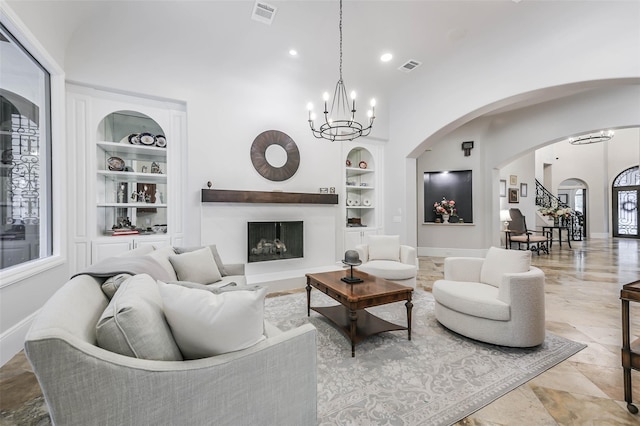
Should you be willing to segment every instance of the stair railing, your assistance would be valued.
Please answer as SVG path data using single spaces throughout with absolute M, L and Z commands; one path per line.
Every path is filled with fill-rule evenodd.
M 579 241 L 582 240 L 584 229 L 584 217 L 582 213 L 574 211 L 568 204 L 563 202 L 546 188 L 537 179 L 535 180 L 536 186 L 536 206 L 543 208 L 557 207 L 562 208 L 569 208 L 570 212 L 569 217 L 560 217 L 560 226 L 567 226 L 569 229 L 570 238 L 575 241 Z

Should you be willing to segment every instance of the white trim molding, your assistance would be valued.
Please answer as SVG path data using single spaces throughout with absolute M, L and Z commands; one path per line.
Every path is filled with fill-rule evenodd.
M 6 364 L 17 353 L 23 349 L 26 335 L 34 319 L 40 310 L 38 310 L 22 320 L 0 335 L 0 366 Z

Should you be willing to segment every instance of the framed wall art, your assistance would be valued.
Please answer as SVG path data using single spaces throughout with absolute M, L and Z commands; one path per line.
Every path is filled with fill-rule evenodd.
M 519 192 L 518 188 L 509 188 L 508 197 L 508 202 L 511 203 L 519 203 Z
M 528 184 L 524 183 L 521 183 L 520 186 L 520 196 L 523 197 L 527 197 L 528 195 Z
M 506 188 L 507 188 L 506 184 L 506 180 L 501 179 L 500 181 L 499 192 L 500 197 L 506 197 Z
M 509 185 L 517 185 L 518 179 L 517 180 L 517 175 L 510 175 Z

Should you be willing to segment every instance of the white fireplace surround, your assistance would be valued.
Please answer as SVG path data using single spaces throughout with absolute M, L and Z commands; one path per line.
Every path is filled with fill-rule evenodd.
M 338 206 L 334 205 L 295 205 L 218 203 L 212 204 L 203 203 L 201 207 L 201 241 L 203 245 L 216 244 L 221 257 L 225 263 L 245 263 L 248 284 L 260 284 L 268 286 L 270 292 L 301 288 L 305 285 L 305 274 L 339 269 L 336 256 L 336 239 Z M 247 223 L 262 221 L 304 221 L 304 258 L 247 263 L 247 248 L 248 234 Z

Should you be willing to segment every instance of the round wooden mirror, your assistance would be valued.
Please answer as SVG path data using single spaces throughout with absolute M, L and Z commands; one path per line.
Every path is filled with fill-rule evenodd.
M 300 160 L 300 155 L 297 146 L 291 137 L 284 133 L 276 130 L 268 130 L 258 135 L 253 142 L 250 153 L 253 166 L 260 175 L 271 181 L 283 181 L 292 177 L 296 172 L 299 166 Z M 271 151 L 267 156 L 267 150 Z

